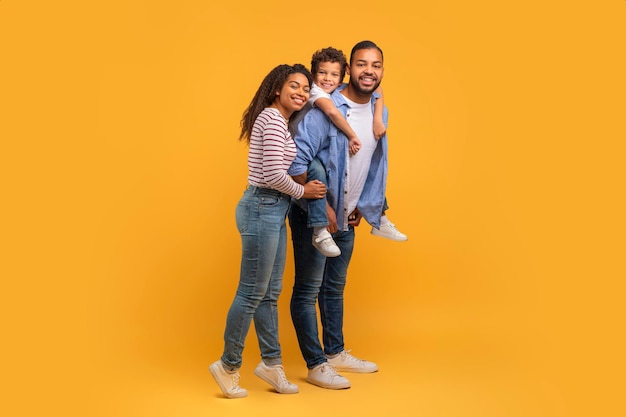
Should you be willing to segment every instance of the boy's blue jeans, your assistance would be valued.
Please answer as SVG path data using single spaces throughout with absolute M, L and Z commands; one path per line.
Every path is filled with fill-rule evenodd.
M 307 219 L 307 227 L 326 226 L 328 225 L 328 219 L 326 211 L 326 207 L 327 201 L 325 197 L 318 199 L 307 199 L 307 210 L 308 214 Z M 327 186 L 327 174 L 324 166 L 318 158 L 314 158 L 308 167 L 307 174 L 307 182 L 316 179 L 322 182 Z

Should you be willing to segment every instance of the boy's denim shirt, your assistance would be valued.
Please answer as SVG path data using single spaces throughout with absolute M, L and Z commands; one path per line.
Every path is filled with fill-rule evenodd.
M 297 155 L 288 171 L 290 175 L 295 176 L 306 172 L 310 162 L 316 157 L 325 165 L 328 180 L 326 197 L 329 204 L 335 210 L 338 226 L 344 230 L 348 230 L 348 213 L 344 213 L 344 191 L 346 184 L 347 173 L 346 169 L 349 156 L 347 137 L 330 120 L 320 109 L 307 104 L 307 108 L 303 109 L 290 128 L 297 129 L 294 138 L 297 148 Z M 376 228 L 380 227 L 380 220 L 384 203 L 387 172 L 387 138 L 386 133 L 379 141 L 372 157 L 371 164 L 364 188 L 357 205 L 361 213 L 367 222 Z M 344 97 L 339 91 L 346 87 L 345 83 L 330 94 L 335 105 L 345 118 L 349 107 Z M 383 122 L 387 127 L 388 115 L 386 106 L 383 112 Z M 372 113 L 374 110 L 374 104 L 379 95 L 374 92 L 372 103 Z

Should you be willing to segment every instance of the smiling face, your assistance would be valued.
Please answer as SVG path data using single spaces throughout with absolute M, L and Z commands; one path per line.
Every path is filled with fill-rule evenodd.
M 363 49 L 356 50 L 348 67 L 348 72 L 350 76 L 350 85 L 359 95 L 370 95 L 380 84 L 382 80 L 384 71 L 382 54 L 375 48 Z
M 319 86 L 323 91 L 329 94 L 333 92 L 340 84 L 342 82 L 341 77 L 341 64 L 337 62 L 323 62 L 319 63 L 317 72 L 314 76 L 314 80 L 315 84 Z
M 301 73 L 294 73 L 289 75 L 286 81 L 280 90 L 276 92 L 276 98 L 272 106 L 277 108 L 285 119 L 289 119 L 294 112 L 302 109 L 306 103 L 309 97 L 310 86 L 307 77 Z

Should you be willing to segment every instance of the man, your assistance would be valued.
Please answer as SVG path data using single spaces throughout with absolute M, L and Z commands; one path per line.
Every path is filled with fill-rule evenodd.
M 341 252 L 340 256 L 327 258 L 312 246 L 312 228 L 307 227 L 307 214 L 299 204 L 293 204 L 289 215 L 295 258 L 295 280 L 291 302 L 291 313 L 300 348 L 309 370 L 307 381 L 322 388 L 335 389 L 350 388 L 350 382 L 336 371 L 367 373 L 379 370 L 375 363 L 355 358 L 345 350 L 343 335 L 343 296 L 348 268 L 354 245 L 354 229 L 363 217 L 373 226 L 378 228 L 383 210 L 387 169 L 387 135 L 376 141 L 372 128 L 374 104 L 378 95 L 375 91 L 383 77 L 383 54 L 381 49 L 372 41 L 361 41 L 353 47 L 347 69 L 349 80 L 347 85 L 334 91 L 331 96 L 335 105 L 347 119 L 362 142 L 361 150 L 350 157 L 346 137 L 319 108 L 312 107 L 300 118 L 295 138 L 298 154 L 289 171 L 296 181 L 306 183 L 308 166 L 316 157 L 324 165 L 328 179 L 327 200 L 328 228 Z M 319 342 L 316 302 L 319 302 L 322 327 L 323 348 Z M 383 120 L 387 125 L 387 112 L 385 108 Z

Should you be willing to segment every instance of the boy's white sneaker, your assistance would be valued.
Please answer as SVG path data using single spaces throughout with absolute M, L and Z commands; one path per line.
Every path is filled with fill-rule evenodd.
M 288 381 L 284 372 L 284 369 L 282 365 L 267 366 L 263 361 L 255 368 L 254 374 L 268 383 L 279 393 L 284 394 L 293 394 L 299 392 L 298 386 Z
M 348 379 L 338 374 L 334 368 L 329 363 L 325 362 L 309 370 L 306 380 L 310 383 L 326 389 L 345 389 L 350 388 L 350 383 Z
M 331 235 L 327 230 L 323 230 L 319 235 L 313 234 L 312 238 L 312 242 L 313 246 L 325 256 L 328 257 L 335 257 L 340 256 L 341 252 L 339 248 L 336 244 Z
M 326 355 L 328 362 L 332 367 L 338 371 L 344 372 L 365 373 L 372 373 L 378 371 L 378 367 L 375 363 L 353 357 L 348 351 L 344 350 L 338 354 L 331 357 Z
M 238 386 L 239 382 L 240 376 L 238 371 L 229 372 L 225 369 L 221 360 L 219 360 L 208 367 L 212 375 L 225 396 L 229 398 L 242 398 L 247 396 L 247 390 Z
M 389 239 L 395 241 L 407 241 L 408 237 L 397 229 L 393 223 L 389 222 L 381 225 L 379 230 L 374 227 L 372 227 L 371 232 L 373 235 Z

